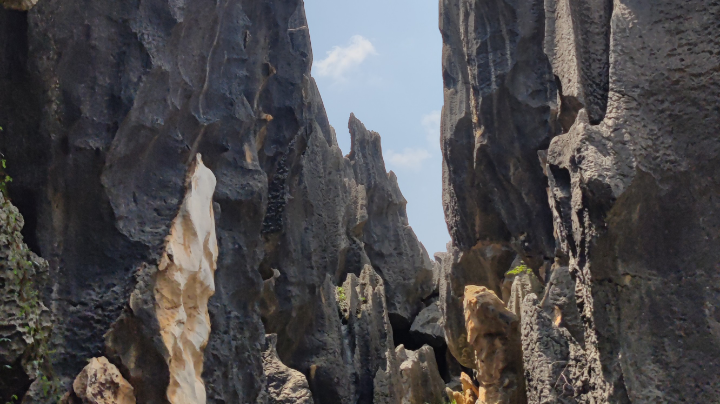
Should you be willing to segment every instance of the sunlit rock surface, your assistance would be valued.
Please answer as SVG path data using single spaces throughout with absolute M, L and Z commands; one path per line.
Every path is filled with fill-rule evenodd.
M 484 287 L 470 285 L 465 288 L 464 308 L 468 342 L 473 349 L 477 379 L 479 383 L 478 399 L 481 403 L 494 404 L 512 404 L 525 402 L 525 391 L 524 378 L 522 372 L 522 354 L 520 338 L 519 319 L 515 314 L 508 310 L 495 293 Z
M 203 163 L 199 154 L 189 172 L 187 182 L 187 191 L 179 212 L 172 225 L 166 248 L 158 269 L 154 293 L 156 304 L 156 314 L 160 328 L 160 335 L 170 356 L 168 360 L 170 379 L 167 393 L 170 404 L 201 404 L 206 402 L 205 386 L 202 377 L 203 355 L 211 330 L 208 308 L 208 301 L 215 291 L 214 275 L 218 252 L 212 201 L 216 183 L 215 176 Z
M 64 398 L 63 402 L 69 404 L 75 403 L 80 404 L 135 404 L 136 402 L 132 386 L 124 379 L 119 370 L 104 357 L 100 357 L 91 359 L 88 364 L 75 379 L 72 384 L 72 393 Z

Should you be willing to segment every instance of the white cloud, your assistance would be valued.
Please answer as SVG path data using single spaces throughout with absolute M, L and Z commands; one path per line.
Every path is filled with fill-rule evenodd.
M 331 77 L 339 81 L 344 80 L 346 72 L 359 65 L 370 55 L 378 55 L 372 43 L 365 38 L 359 35 L 355 35 L 350 39 L 350 43 L 345 47 L 335 46 L 332 50 L 327 52 L 327 57 L 320 61 L 314 63 L 313 67 L 314 73 L 321 77 Z
M 430 153 L 424 149 L 405 148 L 403 152 L 397 153 L 392 150 L 388 151 L 386 158 L 390 165 L 399 168 L 414 170 L 419 170 L 422 166 L 423 162 L 431 157 Z
M 426 134 L 426 138 L 429 143 L 435 148 L 439 143 L 440 134 L 441 116 L 441 111 L 433 111 L 423 116 L 421 122 L 425 130 Z

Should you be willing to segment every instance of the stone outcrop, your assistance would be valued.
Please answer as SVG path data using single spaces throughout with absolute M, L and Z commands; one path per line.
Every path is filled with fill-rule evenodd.
M 266 333 L 277 333 L 277 353 L 282 362 L 305 375 L 316 404 L 346 402 L 362 391 L 372 400 L 378 370 L 392 373 L 377 379 L 391 397 L 401 397 L 394 360 L 395 344 L 391 333 L 366 350 L 381 352 L 382 359 L 358 366 L 339 317 L 334 290 L 351 274 L 359 276 L 367 265 L 376 267 L 384 283 L 383 304 L 375 306 L 390 329 L 396 326 L 404 336 L 434 290 L 432 262 L 410 228 L 396 177 L 385 170 L 379 137 L 351 116 L 352 152 L 343 157 L 311 74 L 312 54 L 303 2 L 171 2 L 152 0 L 137 3 L 95 2 L 93 8 L 75 0 L 58 2 L 42 0 L 28 12 L 0 10 L 0 121 L 4 129 L 0 149 L 9 158 L 10 192 L 20 211 L 32 218 L 24 232 L 30 248 L 48 259 L 50 284 L 44 297 L 56 318 L 53 343 L 56 378 L 67 386 L 86 364 L 87 358 L 106 356 L 132 385 L 138 402 L 266 402 L 269 398 L 261 357 Z M 186 235 L 205 249 L 198 262 L 194 243 L 186 258 L 173 243 L 190 224 L 182 217 L 187 175 L 198 153 L 217 179 L 215 192 L 195 235 Z M 211 223 L 207 215 L 213 216 L 218 250 L 204 244 Z M 356 365 L 372 376 L 361 390 Z
M 537 294 L 541 293 L 543 286 L 537 277 L 531 271 L 527 272 L 520 273 L 511 277 L 506 276 L 506 280 L 510 278 L 511 287 L 510 294 L 507 301 L 505 301 L 507 308 L 521 319 L 522 303 L 525 297 L 530 294 Z
M 206 401 L 205 389 L 202 377 L 203 353 L 210 334 L 210 321 L 208 311 L 208 301 L 215 291 L 214 275 L 218 252 L 212 201 L 216 183 L 215 176 L 203 163 L 199 154 L 188 174 L 186 195 L 177 217 L 173 222 L 164 255 L 161 259 L 155 282 L 154 294 L 157 319 L 160 327 L 160 335 L 170 357 L 166 359 L 169 367 L 170 379 L 167 395 L 171 404 L 191 403 L 200 404 Z
M 399 368 L 403 390 L 402 404 L 444 404 L 444 391 L 445 385 L 439 373 L 433 349 L 428 344 L 415 351 L 408 350 L 401 345 L 396 348 L 396 356 L 400 364 Z
M 465 287 L 469 285 L 483 285 L 497 294 L 501 296 L 502 275 L 509 269 L 513 259 L 514 253 L 509 247 L 498 244 L 479 245 L 468 251 L 462 252 L 457 247 L 450 245 L 447 253 L 438 254 L 442 263 L 442 274 L 440 280 L 440 288 L 439 303 L 442 315 L 442 324 L 448 349 L 461 365 L 470 369 L 475 368 L 474 352 L 468 342 L 463 303 L 465 295 Z
M 463 372 L 460 377 L 461 387 L 461 392 L 455 391 L 449 388 L 446 388 L 446 393 L 450 401 L 459 404 L 472 404 L 477 402 L 479 394 L 479 390 L 475 383 L 469 375 Z
M 519 318 L 505 307 L 504 303 L 499 299 L 495 293 L 482 286 L 469 285 L 465 287 L 464 309 L 468 343 L 473 348 L 475 367 L 477 374 L 476 378 L 479 383 L 478 394 L 479 403 L 494 404 L 508 404 L 523 403 L 525 399 L 525 388 L 522 367 L 522 356 Z
M 366 266 L 358 279 L 351 273 L 342 287 L 349 293 L 348 300 L 349 307 L 347 320 L 352 336 L 349 343 L 353 353 L 353 363 L 357 380 L 357 403 L 392 403 L 399 402 L 403 396 L 403 392 L 399 370 L 400 361 L 396 354 L 393 339 L 393 331 L 390 325 L 385 295 L 384 282 L 371 266 Z
M 143 266 L 138 273 L 138 285 L 131 296 L 128 307 L 106 336 L 106 344 L 112 358 L 122 364 L 132 384 L 137 387 L 137 399 L 148 402 L 168 402 L 173 404 L 206 402 L 206 393 L 202 374 L 205 349 L 211 329 L 207 303 L 215 290 L 214 276 L 218 252 L 212 199 L 216 184 L 215 175 L 204 165 L 199 153 L 190 166 L 186 179 L 186 193 L 166 240 L 165 250 L 157 267 Z
M 265 342 L 265 348 L 263 352 L 263 366 L 267 384 L 268 402 L 271 404 L 313 404 L 312 393 L 310 392 L 307 380 L 304 375 L 300 372 L 287 367 L 280 360 L 276 352 L 277 336 L 273 334 L 266 335 Z
M 48 263 L 32 252 L 24 242 L 21 231 L 25 225 L 24 219 L 16 207 L 0 191 L 0 402 L 10 402 L 12 396 L 21 396 L 24 390 L 28 389 L 33 380 L 52 377 L 47 355 L 49 354 L 48 342 L 51 331 L 51 314 L 43 302 L 41 294 L 48 270 Z
M 444 331 L 441 324 L 442 320 L 442 315 L 438 302 L 434 302 L 420 312 L 414 320 L 410 330 L 413 339 L 437 348 L 445 345 Z
M 719 140 L 720 55 L 718 49 L 720 5 L 717 1 L 559 0 L 498 1 L 440 0 L 445 108 L 442 113 L 443 203 L 452 241 L 434 264 L 412 231 L 395 173 L 385 171 L 380 135 L 367 129 L 353 114 L 349 121 L 352 150 L 343 157 L 311 73 L 310 36 L 302 0 L 93 1 L 92 8 L 80 0 L 3 0 L 0 9 L 0 149 L 4 160 L 0 218 L 0 401 L 16 395 L 26 404 L 49 402 L 48 395 L 69 391 L 79 373 L 85 376 L 67 400 L 148 403 L 259 403 L 311 400 L 316 404 L 433 402 L 441 389 L 437 374 L 463 389 L 447 394 L 459 403 L 522 402 L 539 403 L 719 402 L 720 386 L 720 268 Z M 272 344 L 275 372 L 268 372 L 263 359 Z M 90 379 L 102 374 L 114 388 L 99 387 Z M 520 261 L 528 264 L 526 273 L 511 273 Z M 466 307 L 468 285 L 478 285 Z
M 521 304 L 523 342 L 529 402 L 713 402 L 720 398 L 717 365 L 701 358 L 720 357 L 716 328 L 717 280 L 718 201 L 711 195 L 718 190 L 718 131 L 720 121 L 712 106 L 717 104 L 719 56 L 710 48 L 717 47 L 719 4 L 698 1 L 645 3 L 625 0 L 541 1 L 487 3 L 467 0 L 442 0 L 440 24 L 444 42 L 443 73 L 445 89 L 442 134 L 446 218 L 452 235 L 455 263 L 483 242 L 512 248 L 548 284 L 542 298 L 528 293 Z M 458 333 L 457 316 L 446 303 L 445 331 L 449 339 Z M 476 283 L 497 292 L 495 278 Z M 500 273 L 478 263 L 475 273 Z M 450 348 L 460 361 L 464 353 Z M 517 313 L 519 298 L 511 303 Z
M 90 359 L 88 364 L 75 379 L 72 385 L 72 392 L 62 399 L 62 403 L 93 404 L 135 404 L 136 402 L 132 386 L 124 379 L 119 370 L 104 357 Z

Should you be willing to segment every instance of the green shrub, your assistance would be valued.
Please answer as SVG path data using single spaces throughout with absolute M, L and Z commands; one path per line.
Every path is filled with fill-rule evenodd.
M 506 273 L 505 276 L 515 276 L 524 273 L 530 274 L 532 273 L 532 269 L 527 266 L 521 261 L 520 265 L 517 266 Z

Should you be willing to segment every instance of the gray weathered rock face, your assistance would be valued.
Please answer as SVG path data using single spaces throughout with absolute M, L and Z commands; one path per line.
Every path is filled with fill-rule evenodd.
M 298 371 L 289 368 L 282 363 L 277 355 L 276 347 L 277 339 L 275 334 L 266 335 L 266 343 L 263 353 L 263 367 L 267 382 L 267 392 L 269 397 L 268 402 L 274 404 L 313 404 L 312 395 L 309 389 L 308 383 L 304 375 Z
M 79 1 L 42 0 L 27 13 L 0 9 L 0 76 L 0 151 L 7 155 L 13 201 L 28 219 L 23 234 L 30 249 L 48 259 L 50 284 L 42 296 L 55 318 L 52 346 L 55 351 L 53 385 L 67 390 L 90 358 L 106 356 L 132 386 L 138 403 L 237 403 L 282 401 L 269 386 L 262 359 L 266 333 L 277 334 L 277 355 L 281 362 L 305 375 L 315 403 L 401 401 L 402 389 L 392 326 L 406 333 L 434 289 L 433 264 L 410 228 L 396 177 L 385 170 L 379 137 L 351 116 L 352 151 L 343 158 L 310 71 L 312 55 L 302 0 L 256 2 L 240 0 L 222 2 L 145 0 L 136 3 L 96 2 L 91 8 Z M 375 292 L 353 292 L 376 302 L 363 319 L 340 316 L 335 287 L 357 275 L 361 286 L 375 282 Z M 192 176 L 198 154 L 216 182 L 210 203 L 199 217 L 183 204 L 205 184 Z M 210 222 L 214 219 L 212 237 L 191 231 Z M 35 375 L 23 376 L 18 391 L 25 391 Z M 177 244 L 193 246 L 183 259 Z M 4 7 L 17 8 L 18 2 L 5 2 Z
M 718 47 L 720 6 L 717 2 L 647 2 L 627 0 L 539 1 L 486 3 L 468 0 L 442 0 L 441 27 L 444 41 L 443 66 L 445 93 L 442 134 L 444 161 L 445 212 L 453 240 L 453 263 L 485 242 L 513 248 L 535 270 L 542 268 L 548 284 L 543 299 L 526 296 L 522 309 L 524 355 L 529 402 L 712 402 L 720 399 L 719 363 L 706 358 L 720 358 L 717 319 L 718 250 L 720 201 L 714 196 L 720 188 L 720 144 L 718 140 L 720 79 Z M 464 356 L 451 340 L 461 333 L 453 317 L 444 319 L 449 346 L 459 360 Z M 497 278 L 459 280 L 496 288 Z M 454 268 L 445 275 L 452 287 L 460 271 Z M 499 273 L 479 264 L 469 273 Z M 450 305 L 445 303 L 445 316 L 454 316 Z
M 403 345 L 396 347 L 396 356 L 401 363 L 399 367 L 404 394 L 401 402 L 404 404 L 445 404 L 444 391 L 445 385 L 438 371 L 434 353 L 432 348 L 426 345 L 416 351 L 406 350 Z
M 438 302 L 434 302 L 419 313 L 412 324 L 410 331 L 413 338 L 419 341 L 435 347 L 445 346 L 444 331 L 441 324 L 442 316 Z

